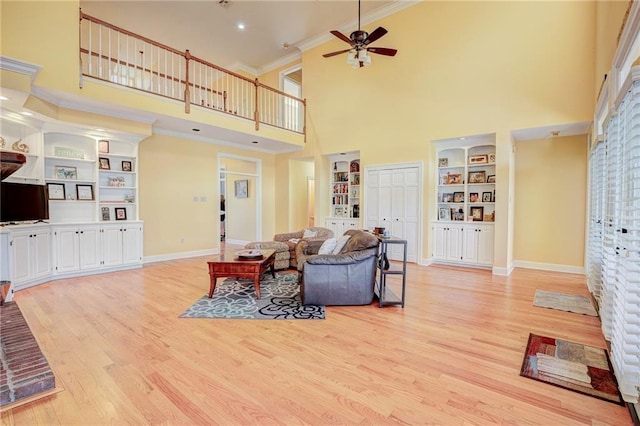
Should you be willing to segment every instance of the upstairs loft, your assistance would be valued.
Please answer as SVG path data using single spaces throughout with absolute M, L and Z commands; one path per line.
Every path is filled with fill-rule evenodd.
M 75 31 L 79 49 L 73 56 L 77 61 L 76 74 L 64 73 L 67 83 L 76 87 L 59 90 L 58 83 L 48 84 L 39 76 L 50 75 L 52 66 L 57 67 L 59 63 L 38 65 L 26 63 L 3 56 L 0 62 L 2 73 L 27 74 L 31 81 L 25 106 L 45 115 L 58 116 L 49 112 L 56 108 L 87 112 L 144 123 L 151 131 L 273 153 L 284 153 L 303 149 L 306 139 L 306 101 L 261 83 L 258 78 L 246 76 L 225 69 L 191 54 L 189 50 L 183 52 L 85 14 L 79 11 L 79 31 Z M 61 51 L 59 62 L 70 57 L 69 47 L 66 42 Z M 10 89 L 13 78 L 3 78 L 3 90 Z M 69 64 L 61 65 L 66 70 L 70 70 Z

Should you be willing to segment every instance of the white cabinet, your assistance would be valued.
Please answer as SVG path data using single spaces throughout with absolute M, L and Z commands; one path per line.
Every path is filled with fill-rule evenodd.
M 110 266 L 140 264 L 142 263 L 142 234 L 143 228 L 142 223 L 137 223 L 115 224 L 104 225 L 102 232 L 103 266 Z
M 21 284 L 27 284 L 49 276 L 52 270 L 51 249 L 51 233 L 48 226 L 45 228 L 25 228 L 11 233 L 9 244 L 10 245 L 12 270 L 11 279 L 14 288 L 19 289 Z
M 448 222 L 450 223 L 434 222 L 432 227 L 433 233 L 433 251 L 432 256 L 434 261 L 438 262 L 447 263 L 464 264 L 476 266 L 492 266 L 493 262 L 494 226 L 485 224 L 463 223 Z
M 359 229 L 359 223 L 357 218 L 350 218 L 346 219 L 342 218 L 325 218 L 325 227 L 332 230 L 336 238 L 343 235 L 345 231 L 352 229 Z

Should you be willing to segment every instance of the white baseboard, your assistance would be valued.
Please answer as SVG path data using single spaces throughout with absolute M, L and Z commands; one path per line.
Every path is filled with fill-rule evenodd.
M 536 269 L 557 272 L 577 274 L 585 275 L 585 270 L 583 266 L 577 266 L 545 263 L 533 262 L 517 260 L 513 262 L 516 267 L 531 269 Z
M 495 275 L 504 276 L 509 276 L 513 271 L 514 267 L 515 267 L 513 263 L 512 262 L 509 266 L 505 267 L 495 267 L 495 265 L 492 269 L 492 273 Z
M 428 258 L 426 259 L 422 258 L 418 263 L 419 265 L 424 266 L 429 266 L 433 264 L 433 260 L 432 258 Z
M 149 256 L 144 257 L 143 262 L 145 264 L 157 262 L 167 261 L 187 258 L 205 256 L 212 255 L 216 255 L 220 253 L 218 248 L 213 249 L 201 250 L 195 251 L 183 252 L 167 254 L 163 255 Z
M 239 240 L 231 239 L 227 239 L 226 242 L 227 244 L 236 245 L 244 247 L 244 246 L 252 241 Z

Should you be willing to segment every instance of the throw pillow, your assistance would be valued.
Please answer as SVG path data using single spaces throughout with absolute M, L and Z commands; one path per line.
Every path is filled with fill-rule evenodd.
M 336 246 L 333 251 L 332 254 L 340 254 L 340 253 L 344 247 L 351 236 L 349 235 L 344 235 L 338 238 Z
M 303 233 L 303 238 L 313 238 L 317 236 L 317 232 L 313 231 L 312 231 L 309 229 L 305 229 Z
M 333 250 L 334 250 L 337 244 L 337 239 L 335 238 L 330 238 L 326 240 L 325 240 L 321 246 L 318 251 L 318 254 L 333 254 Z

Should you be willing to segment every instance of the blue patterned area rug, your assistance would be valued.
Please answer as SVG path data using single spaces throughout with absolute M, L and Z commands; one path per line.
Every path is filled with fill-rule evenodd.
M 325 306 L 301 305 L 300 287 L 297 281 L 297 274 L 277 274 L 275 279 L 269 274 L 264 275 L 260 285 L 261 299 L 256 299 L 253 280 L 237 278 L 228 278 L 224 281 L 218 283 L 212 298 L 206 294 L 180 316 L 182 318 L 212 318 L 235 319 L 325 319 Z

